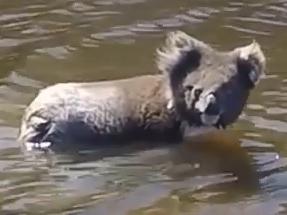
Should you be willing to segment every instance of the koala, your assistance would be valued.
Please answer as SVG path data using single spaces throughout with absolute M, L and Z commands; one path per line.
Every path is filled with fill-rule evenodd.
M 55 146 L 64 142 L 74 142 L 78 144 L 85 142 L 96 144 L 111 142 L 124 142 L 130 140 L 179 140 L 196 130 L 213 129 L 224 129 L 236 121 L 246 105 L 250 93 L 256 86 L 265 73 L 266 63 L 265 57 L 258 43 L 254 41 L 249 45 L 238 47 L 226 52 L 216 50 L 209 45 L 181 31 L 168 32 L 162 45 L 156 51 L 155 61 L 159 72 L 154 74 L 115 80 L 83 83 L 79 82 L 65 83 L 59 83 L 42 89 L 24 112 L 21 123 L 18 139 L 29 149 L 46 148 Z

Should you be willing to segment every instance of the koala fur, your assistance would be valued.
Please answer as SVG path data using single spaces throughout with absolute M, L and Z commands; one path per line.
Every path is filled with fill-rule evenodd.
M 228 52 L 221 52 L 213 49 L 207 44 L 192 37 L 181 31 L 176 31 L 168 33 L 164 44 L 156 51 L 156 63 L 160 73 L 152 75 L 145 75 L 118 80 L 83 83 L 59 83 L 41 90 L 25 111 L 20 128 L 19 141 L 33 146 L 30 148 L 41 148 L 43 143 L 48 146 L 66 141 L 74 141 L 79 142 L 88 141 L 94 143 L 114 140 L 119 141 L 146 139 L 159 139 L 172 140 L 184 137 L 186 129 L 207 128 L 224 128 L 236 121 L 246 104 L 249 94 L 264 74 L 265 68 L 265 57 L 258 43 L 254 41 L 250 45 L 236 48 Z

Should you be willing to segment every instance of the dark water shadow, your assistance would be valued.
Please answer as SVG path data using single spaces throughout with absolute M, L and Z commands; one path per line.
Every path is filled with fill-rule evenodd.
M 190 205 L 191 207 L 198 203 L 216 203 L 223 204 L 248 198 L 261 190 L 260 186 L 259 179 L 253 159 L 244 148 L 240 146 L 240 138 L 233 133 L 223 132 L 216 132 L 206 135 L 202 135 L 180 143 L 166 145 L 163 143 L 151 147 L 144 144 L 138 148 L 136 144 L 133 147 L 125 146 L 129 151 L 119 151 L 109 154 L 109 156 L 123 156 L 124 154 L 135 153 L 136 158 L 143 151 L 148 155 L 140 161 L 150 167 L 165 166 L 159 170 L 161 175 L 167 176 L 166 179 L 155 180 L 151 183 L 148 182 L 144 185 L 140 185 L 127 192 L 120 195 L 109 198 L 102 202 L 93 206 L 82 214 L 115 214 L 108 205 L 116 205 L 119 209 L 118 214 L 141 214 L 140 211 L 144 211 L 149 208 L 158 208 L 158 202 L 165 202 L 166 198 L 168 203 L 175 198 L 177 203 L 177 207 Z M 139 198 L 138 194 L 143 202 L 135 204 L 135 199 Z M 97 157 L 91 155 L 84 158 L 91 160 Z M 146 207 L 140 207 L 142 203 L 150 205 Z M 154 199 L 152 205 L 144 201 L 150 202 L 150 199 Z M 164 210 L 170 206 L 164 204 Z
M 259 176 L 257 172 L 255 163 L 250 155 L 249 155 L 247 150 L 240 145 L 240 138 L 235 133 L 221 132 L 215 132 L 207 135 L 203 135 L 189 140 L 178 146 L 173 148 L 170 152 L 171 157 L 170 159 L 174 166 L 170 172 L 169 170 L 169 176 L 177 180 L 182 180 L 187 177 L 202 176 L 206 176 L 214 174 L 226 174 L 233 180 L 225 181 L 220 184 L 209 185 L 200 190 L 200 192 L 205 190 L 221 191 L 226 190 L 228 195 L 232 196 L 231 193 L 238 195 L 246 195 L 254 193 L 260 189 Z M 183 167 L 183 171 L 179 170 L 182 165 Z M 189 164 L 190 170 L 189 169 L 186 164 Z
M 143 141 L 119 143 L 100 144 L 92 147 L 91 144 L 74 144 L 69 146 L 65 145 L 50 151 L 36 155 L 38 156 L 53 159 L 57 165 L 70 164 L 75 164 L 91 162 L 96 162 L 106 158 L 110 158 L 117 157 L 122 159 L 128 156 L 135 156 L 145 153 L 140 160 L 136 158 L 132 161 L 138 162 L 134 166 L 140 163 L 153 166 L 160 165 L 166 166 L 162 173 L 168 176 L 171 180 L 180 181 L 196 176 L 205 176 L 213 174 L 227 174 L 235 179 L 222 184 L 227 190 L 230 185 L 231 191 L 235 186 L 240 189 L 244 188 L 253 192 L 259 188 L 259 177 L 256 168 L 255 163 L 249 155 L 247 150 L 240 145 L 240 138 L 234 133 L 226 131 L 223 132 L 220 131 L 199 136 L 194 137 L 181 142 L 147 142 Z M 221 185 L 216 184 L 216 189 L 222 189 Z

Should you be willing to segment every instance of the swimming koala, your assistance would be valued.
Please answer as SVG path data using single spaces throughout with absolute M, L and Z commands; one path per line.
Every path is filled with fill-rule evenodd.
M 245 105 L 251 90 L 255 87 L 265 72 L 266 62 L 265 57 L 258 43 L 254 41 L 249 45 L 239 47 L 227 52 L 221 52 L 181 31 L 168 32 L 163 45 L 156 52 L 156 61 L 159 73 L 152 75 L 146 75 L 117 80 L 83 83 L 61 83 L 42 89 L 25 111 L 20 129 L 19 140 L 31 148 L 43 148 L 66 141 L 88 141 L 96 144 L 102 141 L 119 140 L 156 139 L 176 139 L 185 137 L 187 130 L 192 131 L 198 128 L 224 128 L 237 120 Z

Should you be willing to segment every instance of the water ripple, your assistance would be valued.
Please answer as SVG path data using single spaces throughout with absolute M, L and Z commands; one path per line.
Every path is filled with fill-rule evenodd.
M 37 0 L 23 1 L 11 0 L 0 2 L 0 68 L 1 72 L 0 87 L 0 168 L 1 172 L 0 195 L 1 214 L 56 214 L 73 213 L 78 214 L 87 212 L 109 214 L 115 207 L 117 215 L 121 211 L 128 214 L 146 214 L 172 212 L 176 211 L 199 214 L 221 214 L 232 211 L 239 214 L 245 209 L 246 214 L 269 214 L 279 211 L 282 205 L 286 204 L 286 162 L 287 152 L 286 145 L 287 119 L 286 54 L 287 0 L 256 1 L 211 1 L 133 0 L 86 0 L 82 1 L 66 0 L 45 1 Z M 110 79 L 154 72 L 153 58 L 154 50 L 160 43 L 160 39 L 167 31 L 183 29 L 203 40 L 224 48 L 249 42 L 250 38 L 258 40 L 266 53 L 268 61 L 268 76 L 253 93 L 242 118 L 226 131 L 232 138 L 224 138 L 223 133 L 202 142 L 189 142 L 174 146 L 149 147 L 134 150 L 130 147 L 121 147 L 113 151 L 104 152 L 74 153 L 66 155 L 32 155 L 23 153 L 15 139 L 17 135 L 19 122 L 24 109 L 38 91 L 48 84 L 62 81 Z

